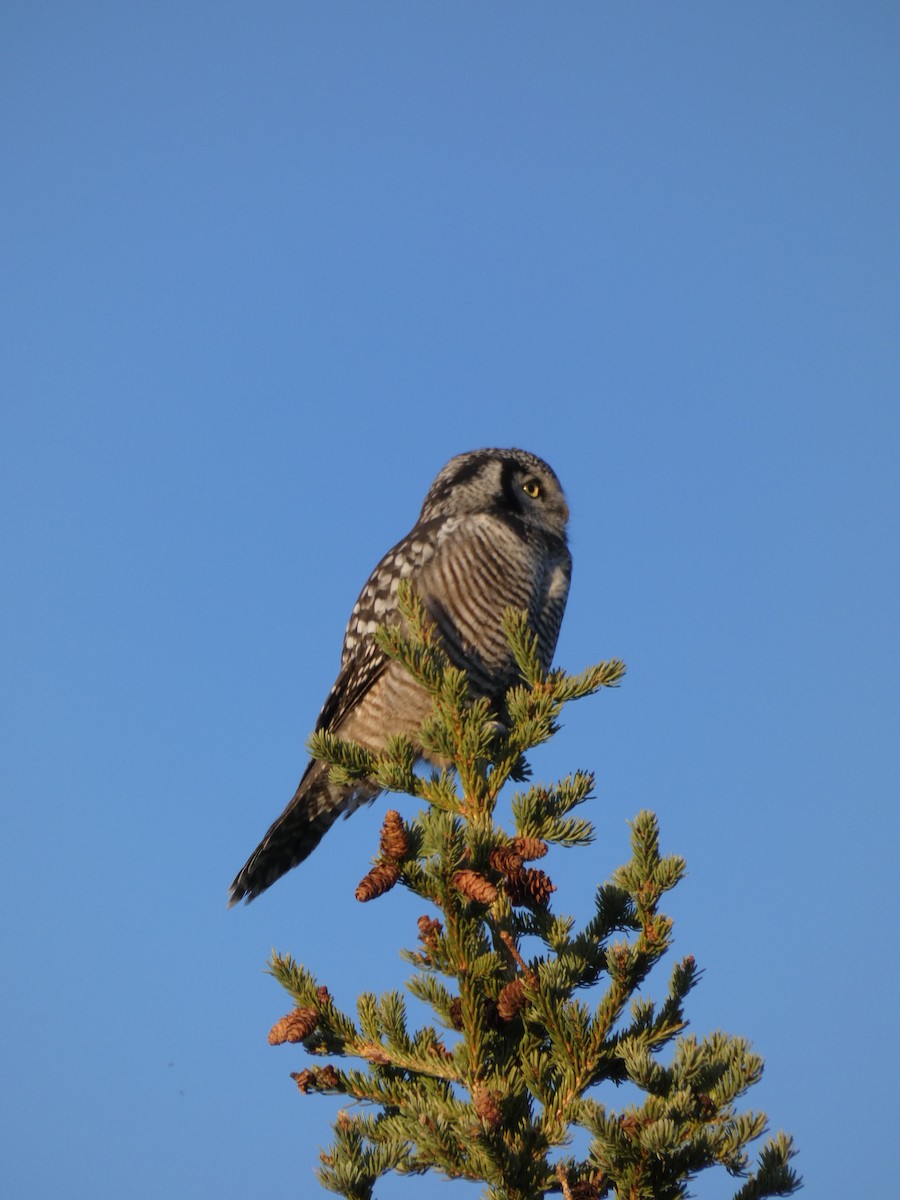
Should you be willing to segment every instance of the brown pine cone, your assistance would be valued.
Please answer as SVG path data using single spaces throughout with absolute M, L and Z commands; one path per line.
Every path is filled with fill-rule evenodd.
M 549 899 L 550 894 L 556 889 L 545 872 L 535 868 L 523 868 L 521 871 L 509 877 L 506 884 L 510 901 L 513 906 L 535 908 L 545 905 Z
M 296 1008 L 296 1009 L 279 1020 L 271 1029 L 268 1035 L 268 1041 L 272 1046 L 289 1043 L 299 1043 L 306 1039 L 315 1029 L 319 1016 L 318 1010 L 314 1007 Z
M 515 874 L 523 868 L 523 860 L 520 854 L 511 846 L 499 846 L 492 850 L 489 857 L 489 861 L 492 868 L 507 876 Z
M 515 1018 L 523 1006 L 524 1002 L 524 986 L 521 979 L 514 979 L 504 986 L 497 999 L 497 1012 L 504 1021 L 509 1021 Z
M 535 860 L 544 857 L 548 851 L 548 844 L 539 838 L 516 835 L 511 840 L 511 845 L 521 857 L 525 861 Z
M 417 923 L 420 939 L 427 950 L 433 950 L 436 944 L 438 938 L 443 931 L 442 923 L 437 919 L 431 918 L 426 915 L 424 915 L 419 918 Z
M 338 1073 L 333 1065 L 328 1064 L 316 1072 L 316 1086 L 321 1089 L 325 1089 L 338 1088 L 340 1083 Z
M 449 1013 L 450 1022 L 453 1029 L 458 1032 L 462 1030 L 463 1026 L 462 1017 L 462 999 L 456 996 L 451 1003 Z
M 502 1121 L 502 1115 L 496 1095 L 485 1085 L 479 1083 L 474 1086 L 472 1092 L 473 1106 L 477 1114 L 489 1127 L 494 1128 Z
M 380 837 L 380 851 L 382 856 L 387 859 L 398 861 L 402 860 L 408 851 L 408 835 L 400 814 L 395 810 L 389 810 L 385 815 Z
M 465 869 L 457 872 L 453 878 L 454 885 L 461 894 L 472 900 L 487 904 L 492 903 L 497 897 L 497 889 L 489 880 L 474 870 Z
M 396 883 L 399 878 L 399 868 L 395 862 L 382 862 L 377 864 L 363 877 L 355 891 L 355 898 L 360 902 L 367 902 L 389 891 Z

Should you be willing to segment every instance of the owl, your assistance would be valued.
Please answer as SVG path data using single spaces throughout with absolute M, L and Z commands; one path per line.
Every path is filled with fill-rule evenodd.
M 438 634 L 449 660 L 467 674 L 471 694 L 497 700 L 519 679 L 518 670 L 501 623 L 506 607 L 527 611 L 544 669 L 551 663 L 569 590 L 572 563 L 566 536 L 568 509 L 560 483 L 552 469 L 538 457 L 519 449 L 481 449 L 453 457 L 434 479 L 413 529 L 382 558 L 363 588 L 351 614 L 344 639 L 340 671 L 320 713 L 315 730 L 326 730 L 379 753 L 391 735 L 406 734 L 415 742 L 423 719 L 433 711 L 430 694 L 402 667 L 383 653 L 373 637 L 379 625 L 398 623 L 397 590 L 400 580 L 410 580 Z M 380 788 L 367 780 L 349 786 L 332 783 L 327 765 L 311 759 L 289 804 L 270 828 L 230 886 L 230 904 L 254 899 L 310 854 L 337 818 L 376 798 Z

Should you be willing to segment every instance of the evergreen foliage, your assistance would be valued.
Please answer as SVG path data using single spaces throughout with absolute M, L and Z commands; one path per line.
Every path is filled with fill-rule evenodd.
M 791 1194 L 801 1183 L 789 1164 L 794 1152 L 790 1137 L 780 1133 L 765 1144 L 751 1173 L 746 1147 L 765 1132 L 765 1113 L 737 1110 L 735 1102 L 762 1074 L 762 1062 L 744 1039 L 717 1032 L 701 1040 L 685 1033 L 684 1001 L 700 975 L 692 956 L 673 965 L 665 998 L 659 1005 L 640 994 L 641 983 L 671 945 L 672 923 L 658 905 L 685 873 L 681 857 L 660 854 L 656 816 L 641 811 L 631 825 L 631 859 L 597 890 L 594 916 L 577 932 L 572 918 L 551 911 L 552 880 L 535 865 L 551 845 L 585 847 L 594 837 L 593 825 L 576 811 L 591 793 L 592 775 L 578 771 L 553 786 L 528 785 L 512 799 L 513 833 L 493 821 L 498 795 L 508 780 L 529 784 L 524 752 L 553 736 L 563 704 L 619 682 L 625 665 L 611 660 L 576 675 L 540 669 L 524 615 L 509 612 L 505 624 L 523 680 L 508 693 L 502 722 L 486 700 L 469 700 L 464 674 L 449 665 L 419 603 L 407 588 L 401 599 L 407 626 L 380 630 L 379 644 L 430 689 L 435 712 L 421 732 L 424 746 L 456 768 L 418 775 L 413 744 L 396 737 L 381 755 L 320 732 L 310 746 L 342 782 L 364 777 L 427 802 L 423 812 L 407 824 L 392 810 L 385 820 L 378 857 L 355 894 L 370 901 L 400 882 L 435 910 L 419 918 L 417 946 L 402 953 L 413 969 L 407 990 L 433 1010 L 437 1024 L 410 1031 L 403 995 L 361 993 L 355 1017 L 343 1012 L 305 966 L 273 952 L 270 971 L 290 994 L 296 1007 L 269 1032 L 271 1043 L 297 1042 L 328 1064 L 293 1073 L 300 1091 L 345 1095 L 354 1105 L 338 1113 L 333 1146 L 322 1155 L 319 1176 L 324 1187 L 351 1200 L 371 1200 L 377 1180 L 390 1170 L 409 1175 L 432 1172 L 483 1183 L 485 1200 L 529 1200 L 553 1192 L 569 1200 L 671 1200 L 686 1196 L 690 1177 L 716 1163 L 745 1179 L 733 1200 Z M 608 1082 L 633 1084 L 644 1100 L 615 1110 L 599 1098 Z M 578 1127 L 590 1134 L 588 1155 L 578 1162 L 564 1153 Z M 589 1005 L 579 993 L 592 986 L 596 999 Z M 337 1067 L 332 1060 L 355 1060 L 360 1066 Z

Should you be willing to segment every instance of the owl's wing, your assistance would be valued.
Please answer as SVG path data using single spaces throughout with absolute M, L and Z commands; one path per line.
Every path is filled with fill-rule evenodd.
M 416 526 L 382 558 L 361 591 L 348 622 L 344 640 L 340 672 L 324 704 L 316 724 L 316 730 L 337 728 L 380 678 L 390 662 L 374 641 L 374 633 L 381 624 L 398 622 L 400 618 L 396 600 L 398 583 L 405 579 L 416 580 L 423 567 L 438 551 L 447 522 L 441 518 Z
M 348 714 L 358 705 L 384 672 L 389 661 L 371 637 L 359 645 L 351 658 L 345 662 L 323 706 L 316 723 L 315 730 L 328 730 L 337 728 Z

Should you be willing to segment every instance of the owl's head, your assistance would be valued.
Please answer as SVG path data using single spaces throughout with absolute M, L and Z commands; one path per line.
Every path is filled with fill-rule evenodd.
M 522 450 L 513 449 L 481 449 L 457 455 L 438 473 L 426 496 L 419 519 L 423 522 L 442 517 L 488 512 L 517 518 L 526 525 L 563 538 L 569 513 L 560 482 L 551 467 L 537 456 Z

